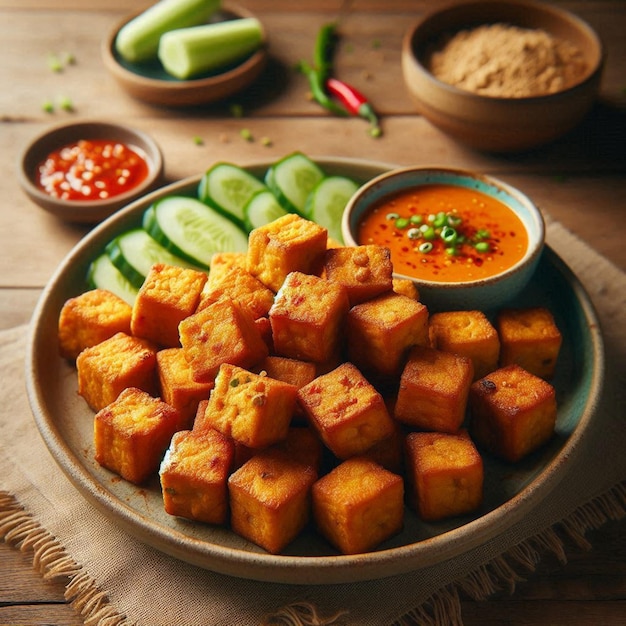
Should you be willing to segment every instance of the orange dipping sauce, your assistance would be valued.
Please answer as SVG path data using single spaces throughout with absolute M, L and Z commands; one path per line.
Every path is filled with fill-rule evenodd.
M 366 214 L 358 225 L 356 241 L 360 244 L 376 244 L 390 248 L 394 272 L 418 279 L 438 282 L 464 282 L 488 278 L 510 268 L 523 258 L 528 248 L 528 235 L 520 218 L 502 202 L 476 190 L 445 184 L 431 184 L 404 191 L 381 201 Z
M 120 142 L 96 139 L 98 140 L 82 140 L 63 147 L 47 156 L 46 160 L 39 165 L 37 171 L 37 179 L 39 188 L 50 196 L 68 200 L 103 200 L 125 193 L 140 184 L 148 176 L 149 168 L 146 159 L 136 150 Z

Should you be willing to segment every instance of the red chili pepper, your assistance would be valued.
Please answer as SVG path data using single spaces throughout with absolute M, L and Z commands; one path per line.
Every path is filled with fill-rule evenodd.
M 333 77 L 329 77 L 325 82 L 325 86 L 328 93 L 340 101 L 351 114 L 357 115 L 369 121 L 371 125 L 371 134 L 375 136 L 380 135 L 380 128 L 378 119 L 371 105 L 365 96 L 354 87 Z

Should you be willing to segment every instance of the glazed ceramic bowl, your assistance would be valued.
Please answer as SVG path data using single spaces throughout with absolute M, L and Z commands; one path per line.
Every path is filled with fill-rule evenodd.
M 264 33 L 264 42 L 260 49 L 236 65 L 218 73 L 210 74 L 187 80 L 180 80 L 168 75 L 158 60 L 151 63 L 133 63 L 123 60 L 115 50 L 115 40 L 120 29 L 137 15 L 135 14 L 126 18 L 112 29 L 102 43 L 101 54 L 105 66 L 121 86 L 132 96 L 139 100 L 153 104 L 174 107 L 185 107 L 212 103 L 229 97 L 242 90 L 258 78 L 266 66 L 268 56 L 267 41 Z M 216 21 L 255 16 L 251 12 L 234 4 L 224 3 L 223 7 L 215 17 Z
M 147 134 L 129 127 L 111 123 L 95 121 L 82 121 L 56 126 L 47 130 L 33 139 L 23 150 L 18 163 L 18 178 L 25 193 L 40 207 L 65 221 L 79 223 L 98 223 L 135 199 L 144 195 L 159 184 L 162 178 L 164 165 L 161 150 L 154 140 Z M 66 200 L 49 195 L 39 188 L 36 182 L 38 166 L 53 152 L 65 146 L 84 139 L 119 141 L 132 148 L 145 159 L 148 166 L 148 174 L 142 182 L 125 192 L 103 200 Z
M 428 14 L 408 30 L 403 41 L 402 54 L 402 67 L 405 84 L 419 112 L 434 125 L 453 138 L 475 149 L 502 153 L 527 150 L 550 142 L 572 130 L 586 115 L 596 100 L 599 91 L 604 59 L 603 47 L 599 38 L 589 25 L 573 14 L 553 6 L 528 0 L 506 0 L 498 2 L 480 0 L 451 5 Z M 446 83 L 436 78 L 429 70 L 428 55 L 435 42 L 443 36 L 482 25 L 503 23 L 528 29 L 540 29 L 557 38 L 571 42 L 579 48 L 586 62 L 586 71 L 578 83 L 566 89 L 545 96 L 516 98 L 481 95 Z
M 361 220 L 378 204 L 402 192 L 430 185 L 450 185 L 480 192 L 506 205 L 520 220 L 528 236 L 528 246 L 522 258 L 508 269 L 490 277 L 460 282 L 446 282 L 442 280 L 426 280 L 412 275 L 395 272 L 393 276 L 412 280 L 418 287 L 421 301 L 425 303 L 431 311 L 473 309 L 486 311 L 496 309 L 512 301 L 529 282 L 537 267 L 545 244 L 545 225 L 541 212 L 526 195 L 504 182 L 489 176 L 462 170 L 439 168 L 406 168 L 393 170 L 380 175 L 361 187 L 348 203 L 342 217 L 342 234 L 346 245 L 360 245 L 358 231 Z

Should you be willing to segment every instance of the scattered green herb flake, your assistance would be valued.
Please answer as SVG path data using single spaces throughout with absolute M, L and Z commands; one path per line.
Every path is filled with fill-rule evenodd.
M 250 129 L 246 128 L 242 128 L 240 131 L 240 136 L 245 140 L 249 142 L 253 142 L 254 138 Z
M 374 126 L 369 129 L 369 135 L 374 138 L 378 138 L 378 137 L 382 136 L 382 129 L 378 126 Z
M 61 61 L 56 54 L 49 54 L 47 58 L 47 64 L 51 71 L 55 72 L 59 72 L 63 71 L 63 65 Z
M 244 111 L 242 105 L 238 104 L 231 104 L 229 108 L 230 110 L 230 114 L 235 118 L 239 118 L 243 117 L 244 113 Z
M 71 99 L 67 96 L 61 96 L 58 103 L 60 108 L 65 111 L 69 112 L 73 112 L 74 110 L 74 105 Z
M 271 147 L 273 144 L 272 140 L 268 137 L 263 137 L 261 140 L 261 144 L 266 147 Z
M 53 113 L 54 111 L 54 105 L 52 101 L 48 100 L 47 100 L 42 103 L 42 110 L 47 113 Z
M 373 49 L 377 49 L 381 47 L 381 41 L 378 39 L 374 39 L 372 42 L 372 47 Z
M 193 139 L 194 144 L 198 146 L 200 146 L 204 145 L 204 141 L 202 137 L 198 136 L 194 136 Z
M 231 380 L 230 383 L 229 383 L 231 387 L 237 387 L 239 384 L 239 379 L 237 378 L 235 378 Z
M 76 59 L 73 53 L 69 52 L 65 52 L 61 53 L 61 59 L 64 65 L 73 65 L 76 63 Z

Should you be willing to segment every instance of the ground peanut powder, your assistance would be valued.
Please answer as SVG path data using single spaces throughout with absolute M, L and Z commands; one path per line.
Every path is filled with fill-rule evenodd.
M 569 42 L 554 38 L 543 30 L 522 28 L 498 23 L 461 31 L 440 41 L 429 57 L 429 69 L 439 80 L 463 89 L 489 96 L 519 98 L 545 95 L 561 91 L 580 81 L 587 69 L 581 50 Z

